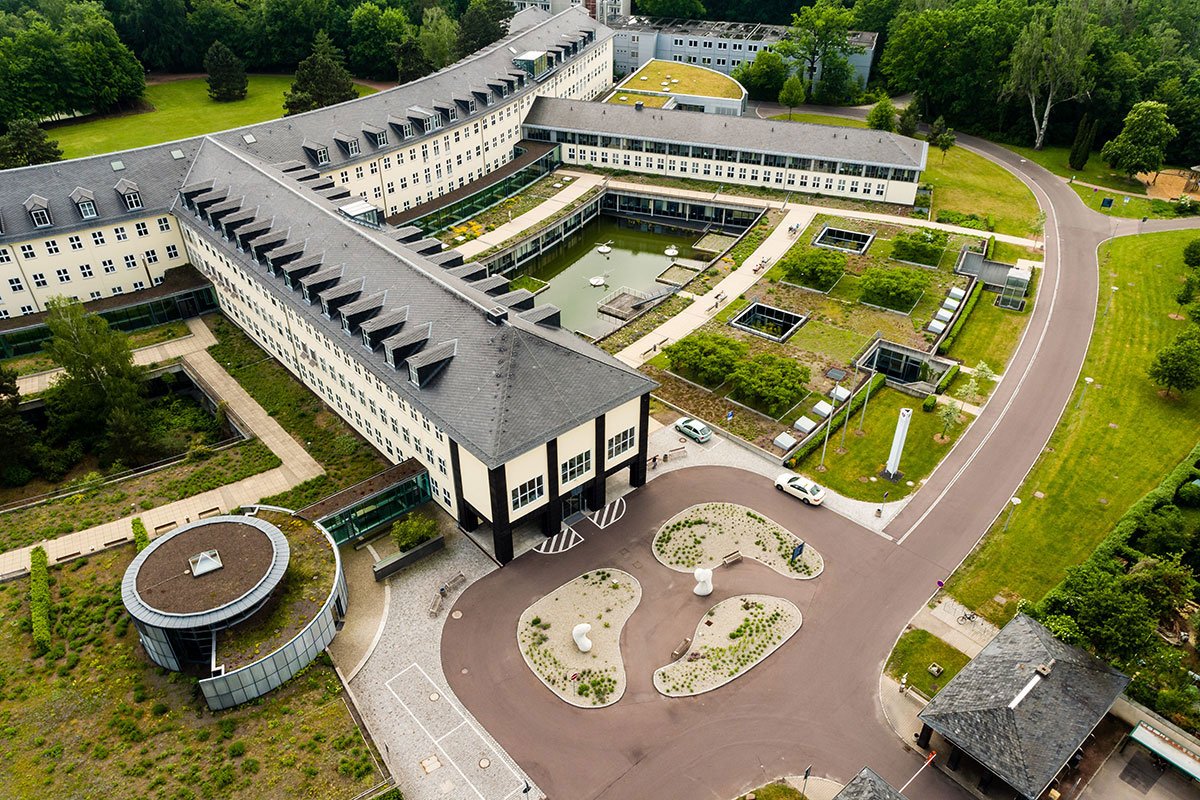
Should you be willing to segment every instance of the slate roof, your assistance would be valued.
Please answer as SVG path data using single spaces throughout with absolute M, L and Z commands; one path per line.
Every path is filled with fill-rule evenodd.
M 864 767 L 834 798 L 834 800 L 907 800 L 903 794 L 894 788 L 885 780 L 869 767 Z
M 634 107 L 546 97 L 538 97 L 526 118 L 523 125 L 584 133 L 634 137 L 671 143 L 682 143 L 806 157 L 923 170 L 926 164 L 928 146 L 926 142 L 896 134 L 872 130 L 760 119 L 748 116 L 738 117 L 703 115 L 688 111 L 655 109 L 638 110 Z
M 919 715 L 921 720 L 1027 798 L 1036 800 L 1093 730 L 1129 682 L 1129 678 L 1086 652 L 1058 641 L 1045 627 L 1023 614 L 1013 618 L 979 654 L 941 690 Z M 1039 675 L 1038 665 L 1050 665 L 1049 675 Z
M 322 272 L 338 281 L 321 291 L 361 284 L 361 297 L 385 293 L 380 316 L 408 308 L 402 327 L 375 352 L 364 349 L 360 334 L 346 335 L 338 312 L 326 318 L 319 303 L 309 306 L 298 291 L 288 290 L 281 277 L 271 277 L 262 265 L 216 233 L 180 202 L 173 210 L 179 220 L 221 250 L 288 310 L 297 313 L 332 343 L 447 432 L 453 440 L 491 468 L 654 388 L 654 382 L 569 332 L 521 317 L 517 308 L 509 308 L 506 321 L 496 326 L 485 314 L 503 303 L 393 239 L 392 231 L 371 229 L 337 214 L 337 204 L 318 196 L 276 167 L 255 165 L 244 155 L 210 139 L 203 145 L 185 182 L 187 186 L 213 185 L 212 196 L 244 197 L 243 208 L 261 209 L 259 220 L 287 233 L 285 245 L 305 243 L 305 256 L 324 253 Z M 448 362 L 420 388 L 410 384 L 406 366 L 399 370 L 385 362 L 384 352 L 428 327 L 428 336 L 417 336 L 417 364 L 450 353 Z M 238 232 L 249 230 L 256 223 L 246 223 Z

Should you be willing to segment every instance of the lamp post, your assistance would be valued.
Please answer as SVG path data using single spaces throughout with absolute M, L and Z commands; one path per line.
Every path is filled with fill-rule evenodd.
M 1111 286 L 1111 291 L 1106 305 L 1105 314 L 1107 314 L 1111 308 L 1112 303 L 1116 293 L 1120 287 L 1116 286 Z
M 1082 389 L 1076 405 L 1076 409 L 1080 408 L 1084 400 L 1087 390 L 1094 382 L 1094 378 L 1090 377 L 1084 377 L 1084 385 Z
M 847 418 L 843 423 L 843 432 L 841 446 L 841 450 L 845 452 L 846 432 L 849 426 L 849 409 L 847 412 Z M 857 386 L 857 380 L 859 367 L 856 361 L 854 376 L 852 383 L 852 387 Z M 845 402 L 849 403 L 853 396 L 853 388 L 851 394 Z
M 1014 496 L 1010 500 L 1010 510 L 1003 528 L 1006 532 L 1012 517 L 1015 510 L 1022 502 L 1019 498 Z
M 826 422 L 826 428 L 819 469 L 824 470 L 826 453 L 829 437 L 830 429 L 837 412 L 836 405 L 831 411 L 828 419 Z M 833 396 L 836 403 L 837 391 L 840 387 L 840 382 L 835 384 L 835 388 Z
M 874 375 L 877 370 L 877 360 L 879 349 L 877 345 L 872 357 L 871 375 L 867 383 L 862 413 L 860 417 L 858 432 L 862 433 L 870 395 L 870 388 Z

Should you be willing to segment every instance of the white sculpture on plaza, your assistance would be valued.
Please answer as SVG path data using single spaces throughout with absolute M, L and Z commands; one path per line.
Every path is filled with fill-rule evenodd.
M 706 568 L 696 568 L 693 574 L 697 584 L 694 589 L 694 593 L 699 596 L 707 596 L 711 594 L 713 590 L 712 578 L 714 570 Z
M 592 648 L 592 642 L 588 636 L 592 626 L 587 623 L 580 623 L 573 628 L 572 635 L 575 643 L 581 653 L 588 653 Z

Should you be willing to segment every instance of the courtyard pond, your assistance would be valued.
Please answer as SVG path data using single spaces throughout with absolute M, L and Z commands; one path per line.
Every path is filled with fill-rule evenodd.
M 653 541 L 654 555 L 659 562 L 676 571 L 691 572 L 697 567 L 712 568 L 722 565 L 725 557 L 735 552 L 764 564 L 784 576 L 797 579 L 810 579 L 819 576 L 824 568 L 823 558 L 816 550 L 773 521 L 744 506 L 728 503 L 706 503 L 693 506 L 675 515 L 660 528 Z M 801 544 L 805 545 L 799 557 L 793 559 L 794 549 Z
M 683 697 L 701 694 L 721 687 L 748 671 L 770 655 L 792 637 L 802 626 L 802 614 L 794 604 L 785 599 L 768 595 L 752 594 L 732 597 L 722 601 L 708 611 L 697 626 L 689 648 L 678 660 L 655 671 L 653 679 L 656 690 L 669 697 Z
M 639 223 L 601 215 L 583 226 L 564 247 L 559 248 L 546 257 L 539 257 L 533 266 L 523 267 L 520 273 L 549 283 L 549 287 L 537 294 L 537 305 L 552 304 L 560 308 L 563 327 L 595 338 L 619 328 L 626 321 L 598 312 L 599 301 L 623 286 L 649 295 L 668 290 L 671 285 L 655 280 L 677 262 L 700 269 L 705 255 L 690 247 L 700 236 L 699 232 L 664 228 L 641 230 Z M 612 252 L 601 253 L 598 248 L 606 243 Z M 673 257 L 665 254 L 672 247 L 679 252 Z M 687 276 L 669 278 L 686 283 Z M 599 285 L 592 285 L 593 278 L 601 279 Z
M 586 573 L 564 584 L 535 602 L 522 613 L 517 626 L 517 641 L 525 662 L 538 678 L 564 702 L 583 708 L 602 707 L 618 702 L 626 687 L 626 674 L 620 650 L 620 637 L 625 624 L 640 602 L 642 592 L 640 584 L 633 576 L 620 570 L 604 568 Z M 585 653 L 576 643 L 573 632 L 577 625 L 591 625 L 585 635 L 591 648 Z

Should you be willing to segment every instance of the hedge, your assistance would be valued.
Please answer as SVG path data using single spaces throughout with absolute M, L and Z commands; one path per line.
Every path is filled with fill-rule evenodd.
M 140 552 L 146 548 L 149 544 L 149 538 L 148 533 L 143 523 L 139 517 L 132 520 L 132 529 L 136 551 Z
M 939 344 L 937 350 L 939 354 L 945 353 L 951 347 L 964 324 L 977 302 L 982 289 L 982 284 L 978 280 L 969 294 L 961 311 L 949 331 Z
M 994 230 L 994 218 L 990 215 L 981 216 L 974 213 L 966 213 L 949 210 L 938 210 L 936 221 L 940 223 L 952 224 L 963 227 L 989 231 Z
M 886 377 L 881 373 L 875 373 L 864 389 L 855 394 L 850 400 L 848 404 L 844 406 L 831 417 L 827 424 L 830 436 L 839 428 L 848 415 L 853 413 L 873 394 L 886 383 Z M 825 435 L 823 431 L 820 436 L 811 436 L 788 458 L 786 465 L 793 470 L 799 462 L 810 454 L 824 441 Z
M 993 257 L 996 244 L 996 237 L 993 235 L 988 237 L 984 255 L 986 260 L 993 260 Z
M 946 371 L 938 382 L 935 388 L 935 394 L 943 394 L 958 373 L 960 368 L 958 364 L 954 364 Z
M 30 551 L 31 566 L 30 571 L 31 582 L 30 589 L 30 607 L 33 641 L 36 656 L 44 655 L 50 648 L 51 639 L 50 626 L 50 598 L 47 554 L 43 547 L 37 546 Z
M 898 234 L 893 240 L 892 258 L 897 260 L 922 264 L 929 266 L 937 266 L 948 241 L 947 233 L 936 230 L 922 229 L 906 233 Z
M 937 404 L 937 398 L 936 394 L 929 394 L 922 403 L 922 410 L 925 412 L 932 412 Z

